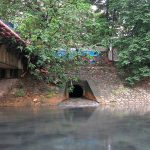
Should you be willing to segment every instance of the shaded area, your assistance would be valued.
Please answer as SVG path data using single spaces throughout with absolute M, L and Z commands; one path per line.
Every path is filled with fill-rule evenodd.
M 87 80 L 80 80 L 76 82 L 75 80 L 73 83 L 69 82 L 67 83 L 65 91 L 65 96 L 66 94 L 67 99 L 71 99 L 76 98 L 74 99 L 79 98 L 83 98 L 89 100 L 96 101 L 96 97 L 94 95 L 92 90 L 89 85 Z M 69 92 L 68 88 L 70 88 L 73 84 L 73 88 L 72 91 Z
M 72 98 L 78 98 L 83 97 L 83 89 L 80 85 L 76 84 L 78 85 L 73 85 L 73 91 L 69 92 L 69 97 Z
M 1 68 L 0 69 L 0 79 L 5 77 L 5 70 Z

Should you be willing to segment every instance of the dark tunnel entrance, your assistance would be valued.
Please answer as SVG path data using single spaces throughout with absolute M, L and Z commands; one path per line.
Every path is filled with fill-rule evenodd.
M 83 89 L 80 85 L 76 84 L 78 85 L 73 85 L 73 91 L 69 92 L 69 97 L 72 98 L 76 98 L 83 97 Z

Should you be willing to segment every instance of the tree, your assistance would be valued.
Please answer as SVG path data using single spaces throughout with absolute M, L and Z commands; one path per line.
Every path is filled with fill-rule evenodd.
M 54 80 L 58 82 L 62 82 L 67 79 L 70 80 L 71 77 L 66 76 L 65 72 L 74 66 L 79 66 L 79 62 L 76 57 L 71 63 L 68 56 L 67 60 L 61 59 L 57 59 L 55 56 L 55 51 L 61 48 L 65 49 L 69 49 L 72 47 L 79 48 L 85 45 L 90 46 L 92 45 L 109 47 L 110 41 L 113 45 L 113 47 L 117 48 L 119 53 L 119 58 L 118 67 L 123 73 L 127 82 L 132 84 L 144 78 L 150 77 L 150 30 L 150 16 L 149 12 L 150 8 L 150 4 L 148 0 L 98 0 L 32 0 L 1 0 L 0 16 L 3 20 L 12 21 L 16 24 L 16 30 L 19 31 L 23 38 L 29 43 L 26 48 L 29 66 L 33 73 L 39 75 L 39 70 L 44 69 L 49 74 L 54 74 L 53 78 L 47 78 L 47 75 L 43 77 L 43 73 L 39 76 L 51 81 Z M 91 4 L 97 5 L 98 8 L 95 12 L 90 10 Z
M 150 3 L 146 0 L 125 0 L 127 1 L 121 0 L 111 0 L 109 4 L 110 6 L 110 18 L 112 18 L 110 21 L 114 30 L 112 37 L 117 37 L 113 41 L 113 45 L 118 49 L 119 53 L 119 60 L 118 65 L 120 70 L 121 69 L 122 70 L 127 82 L 132 85 L 136 82 L 145 78 L 150 77 L 150 24 L 150 12 L 149 14 L 150 7 Z M 113 19 L 115 15 L 116 19 L 114 21 Z
M 150 22 L 150 14 L 149 12 L 150 8 L 150 4 L 148 0 L 105 0 L 102 4 L 102 0 L 90 0 L 93 4 L 97 5 L 98 9 L 98 11 L 102 11 L 103 10 L 105 18 L 107 19 L 108 24 L 110 32 L 109 33 L 108 41 L 113 44 L 113 47 L 118 49 L 119 55 L 119 61 L 117 64 L 118 67 L 127 82 L 128 83 L 132 85 L 136 82 L 148 77 L 150 77 Z
M 29 0 L 3 0 L 0 2 L 4 7 L 4 9 L 1 8 L 0 13 L 1 19 L 13 21 L 16 25 L 16 31 L 18 31 L 24 40 L 29 41 L 25 50 L 28 54 L 27 56 L 28 60 L 28 64 L 30 71 L 40 78 L 43 78 L 48 81 L 58 83 L 63 83 L 72 78 L 66 72 L 74 66 L 77 67 L 80 63 L 76 57 L 70 63 L 70 59 L 61 59 L 56 57 L 56 50 L 61 48 L 65 49 L 69 49 L 73 47 L 77 48 L 86 43 L 84 36 L 85 36 L 86 32 L 84 23 L 91 19 L 92 15 L 90 8 L 90 4 L 82 0 L 40 0 L 42 1 L 36 0 L 33 1 Z

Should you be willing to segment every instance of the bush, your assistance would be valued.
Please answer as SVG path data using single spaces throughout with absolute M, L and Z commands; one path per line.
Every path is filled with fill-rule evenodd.
M 25 96 L 25 92 L 24 89 L 19 89 L 15 92 L 15 96 L 18 97 L 24 97 Z
M 122 39 L 128 43 L 126 43 L 127 45 L 125 47 L 123 42 L 121 46 L 122 48 L 119 52 L 119 59 L 118 66 L 124 73 L 125 79 L 128 84 L 132 85 L 137 82 L 145 78 L 150 77 L 150 49 L 149 51 L 150 43 L 150 36 L 147 34 L 144 38 L 140 37 L 134 38 L 133 40 L 129 38 L 128 39 Z

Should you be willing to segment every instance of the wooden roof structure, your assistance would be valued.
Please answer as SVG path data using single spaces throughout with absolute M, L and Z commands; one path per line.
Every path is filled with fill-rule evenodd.
M 16 33 L 8 26 L 2 21 L 0 19 L 0 37 L 8 39 L 13 39 L 13 37 L 16 41 L 17 42 L 24 44 L 25 44 L 25 41 L 21 39 L 21 37 Z

